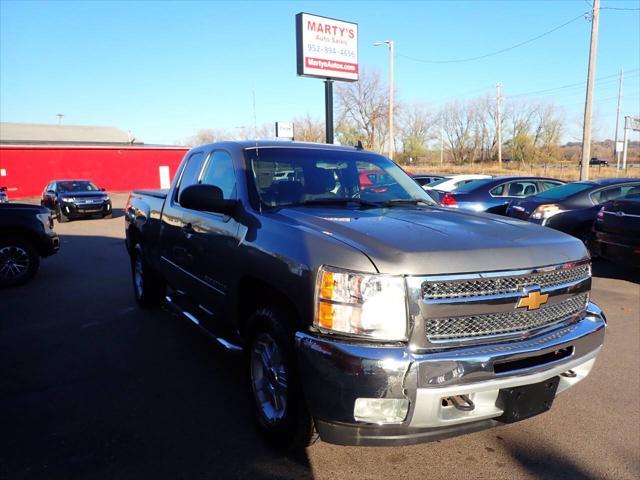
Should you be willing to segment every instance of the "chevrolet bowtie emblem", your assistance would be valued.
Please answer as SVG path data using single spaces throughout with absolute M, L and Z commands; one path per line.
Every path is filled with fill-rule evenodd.
M 541 305 L 545 304 L 548 300 L 549 294 L 542 294 L 537 290 L 526 293 L 525 292 L 526 296 L 521 297 L 518 302 L 516 308 L 521 308 L 525 307 L 529 310 L 534 310 L 539 309 Z

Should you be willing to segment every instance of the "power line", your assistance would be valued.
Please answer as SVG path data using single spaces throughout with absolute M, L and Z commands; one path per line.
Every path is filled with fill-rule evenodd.
M 551 88 L 521 93 L 506 96 L 506 98 L 512 98 L 540 94 L 545 94 L 556 91 L 561 90 L 584 86 L 586 83 L 584 80 L 583 82 L 579 82 Z M 618 74 L 609 75 L 597 78 L 596 81 L 601 82 L 604 80 L 610 79 L 618 76 Z M 633 69 L 628 71 L 630 78 L 632 73 L 636 72 L 640 69 Z
M 633 8 L 609 7 L 601 7 L 600 10 L 607 10 L 626 11 L 640 11 L 640 8 Z
M 421 59 L 414 57 L 396 53 L 397 56 L 418 62 L 436 64 L 459 63 L 467 62 L 485 58 L 501 54 L 533 42 L 569 25 L 570 24 L 582 18 L 591 13 L 592 12 L 586 11 L 568 21 L 532 38 L 511 46 L 486 54 L 462 59 L 440 60 L 435 60 Z

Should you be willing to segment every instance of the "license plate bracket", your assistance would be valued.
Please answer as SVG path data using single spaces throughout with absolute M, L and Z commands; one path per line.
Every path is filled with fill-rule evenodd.
M 495 419 L 505 423 L 512 423 L 530 418 L 547 411 L 551 408 L 554 400 L 560 379 L 557 376 L 539 383 L 510 388 L 501 389 L 496 400 L 496 406 L 503 410 L 503 414 Z

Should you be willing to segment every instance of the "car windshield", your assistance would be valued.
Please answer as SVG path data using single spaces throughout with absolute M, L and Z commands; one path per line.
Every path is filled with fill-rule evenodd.
M 474 180 L 459 186 L 453 191 L 456 193 L 467 193 L 475 190 L 476 189 L 489 184 L 495 180 L 493 179 L 484 179 L 482 180 Z
M 425 203 L 431 205 L 435 204 L 424 190 L 405 172 L 393 162 L 382 156 L 368 152 L 307 148 L 284 147 L 248 148 L 246 152 L 258 195 L 262 204 L 268 207 L 278 207 L 296 205 L 339 205 L 352 204 L 362 207 L 370 207 L 396 204 Z
M 550 189 L 538 194 L 537 197 L 540 198 L 554 200 L 559 200 L 564 199 L 581 192 L 589 189 L 593 187 L 593 184 L 589 183 L 573 182 L 575 183 L 570 183 L 556 187 Z
M 61 192 L 74 192 L 95 191 L 99 191 L 99 189 L 96 185 L 91 182 L 87 181 L 63 181 L 57 182 L 58 190 Z

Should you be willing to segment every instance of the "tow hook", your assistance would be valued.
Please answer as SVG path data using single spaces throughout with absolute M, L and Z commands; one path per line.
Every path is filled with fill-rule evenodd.
M 458 395 L 452 396 L 447 398 L 449 404 L 449 402 L 457 409 L 463 411 L 472 411 L 476 408 L 473 402 L 467 395 Z

